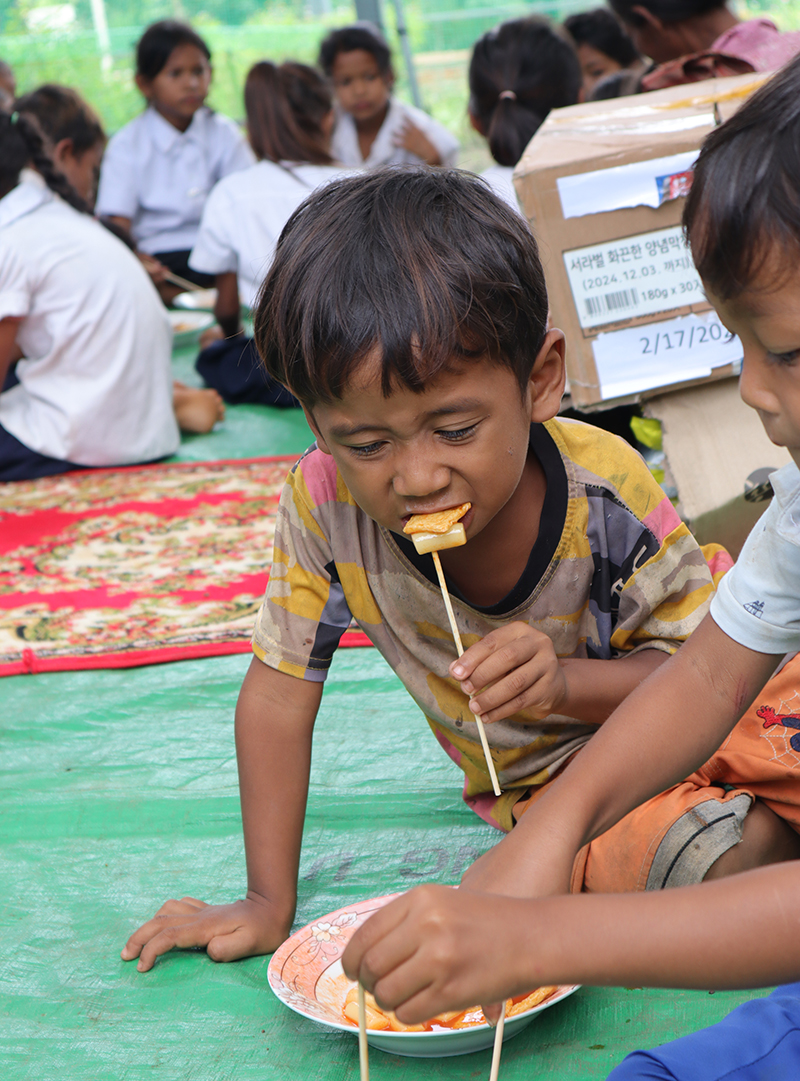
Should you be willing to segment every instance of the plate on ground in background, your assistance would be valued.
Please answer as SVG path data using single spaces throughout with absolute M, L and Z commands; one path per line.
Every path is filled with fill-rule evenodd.
M 174 307 L 179 309 L 197 311 L 212 311 L 217 300 L 217 290 L 213 288 L 206 288 L 181 293 L 175 296 L 172 302 Z
M 173 347 L 183 347 L 197 343 L 202 332 L 210 327 L 216 322 L 212 313 L 203 311 L 186 311 L 172 310 L 168 312 L 173 331 Z
M 280 946 L 271 959 L 268 970 L 270 988 L 284 1004 L 297 1013 L 329 1028 L 357 1035 L 359 1030 L 344 1017 L 343 1009 L 347 992 L 355 985 L 342 973 L 341 956 L 354 932 L 370 915 L 401 894 L 395 894 L 353 904 L 322 917 L 295 933 Z M 486 1023 L 481 1012 L 476 1010 L 476 1023 L 458 1029 L 442 1027 L 427 1031 L 394 1031 L 367 1029 L 368 1042 L 373 1047 L 399 1055 L 415 1057 L 446 1057 L 482 1050 L 493 1046 L 494 1029 Z M 517 1034 L 546 1009 L 574 993 L 578 985 L 561 986 L 539 1004 L 505 1021 L 504 1042 Z

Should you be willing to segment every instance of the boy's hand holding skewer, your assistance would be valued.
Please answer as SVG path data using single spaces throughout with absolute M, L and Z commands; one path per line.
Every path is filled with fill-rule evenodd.
M 524 623 L 517 621 L 499 628 L 465 650 L 464 654 L 450 665 L 450 674 L 460 682 L 462 691 L 470 697 L 469 708 L 488 724 L 510 717 L 525 709 L 532 718 L 540 719 L 554 713 L 568 712 L 566 707 L 568 692 L 566 669 L 557 657 L 551 640 L 547 635 Z
M 496 1023 L 510 986 L 515 994 L 525 994 L 537 983 L 530 978 L 535 950 L 520 949 L 524 920 L 530 909 L 525 902 L 427 884 L 412 890 L 372 915 L 354 935 L 341 958 L 347 978 L 360 981 L 384 1009 L 393 1009 L 403 1024 L 420 1024 L 444 1011 L 472 1008 L 481 999 L 497 998 L 486 1017 Z M 498 911 L 507 904 L 510 919 L 498 919 Z M 532 928 L 531 940 L 535 938 L 536 928 Z

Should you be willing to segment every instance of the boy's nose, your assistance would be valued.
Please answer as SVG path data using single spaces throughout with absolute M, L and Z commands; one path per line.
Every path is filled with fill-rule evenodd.
M 742 400 L 753 409 L 771 413 L 776 411 L 777 401 L 769 386 L 766 376 L 766 360 L 754 357 L 745 350 L 739 381 L 739 389 Z
M 404 497 L 420 498 L 429 496 L 447 488 L 450 480 L 450 470 L 441 463 L 424 455 L 415 454 L 406 456 L 396 463 L 393 484 L 396 493 Z

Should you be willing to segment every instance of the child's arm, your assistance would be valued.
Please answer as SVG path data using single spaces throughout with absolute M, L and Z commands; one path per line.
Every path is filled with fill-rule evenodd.
M 240 302 L 237 276 L 235 272 L 216 273 L 215 281 L 217 290 L 217 299 L 214 306 L 214 314 L 221 329 L 224 337 L 233 337 L 242 330 L 240 316 Z
M 521 710 L 532 710 L 541 717 L 556 713 L 589 723 L 602 723 L 639 684 L 668 658 L 667 653 L 655 648 L 647 649 L 613 660 L 602 660 L 571 658 L 558 660 L 550 637 L 525 623 L 514 622 L 497 629 L 469 648 L 449 669 L 453 677 L 460 680 L 463 693 L 471 695 L 470 708 L 489 723 L 509 717 Z
M 21 353 L 16 343 L 16 337 L 21 318 L 13 317 L 6 317 L 0 320 L 0 390 L 2 390 L 9 369 L 13 363 L 21 358 Z
M 295 912 L 298 865 L 307 795 L 313 727 L 322 692 L 322 684 L 283 674 L 254 658 L 244 681 L 236 709 L 236 743 L 248 878 L 247 897 L 231 904 L 209 906 L 190 898 L 167 902 L 155 917 L 135 931 L 121 953 L 124 961 L 140 957 L 138 967 L 141 972 L 151 969 L 157 957 L 173 948 L 206 947 L 213 960 L 224 961 L 273 951 L 288 934 Z
M 796 900 L 800 883 L 800 865 L 786 862 L 718 881 L 666 891 L 616 895 L 584 894 L 525 900 L 432 886 L 419 887 L 377 912 L 357 931 L 343 955 L 344 970 L 351 979 L 359 979 L 384 1008 L 396 1009 L 400 1021 L 418 1024 L 445 1010 L 460 1010 L 482 1002 L 497 1002 L 540 986 L 568 983 L 603 985 L 705 988 L 749 988 L 796 980 L 800 971 L 800 945 Z
M 772 673 L 780 657 L 750 650 L 731 639 L 707 616 L 685 645 L 622 703 L 559 777 L 525 814 L 514 830 L 470 869 L 462 880 L 471 888 L 523 897 L 567 890 L 573 859 L 579 849 L 638 805 L 689 775 L 714 753 Z

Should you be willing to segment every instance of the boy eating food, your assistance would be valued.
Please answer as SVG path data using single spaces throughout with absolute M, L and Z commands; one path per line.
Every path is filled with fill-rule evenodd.
M 282 495 L 270 582 L 254 636 L 254 658 L 238 699 L 236 733 L 249 887 L 245 900 L 213 907 L 191 898 L 169 902 L 129 940 L 122 954 L 145 970 L 173 946 L 204 946 L 218 960 L 274 950 L 288 932 L 293 919 L 314 722 L 331 658 L 352 617 L 364 629 L 416 701 L 441 746 L 465 773 L 464 800 L 487 821 L 506 832 L 627 695 L 693 631 L 706 612 L 714 587 L 706 558 L 637 454 L 624 441 L 580 422 L 555 419 L 564 387 L 564 335 L 547 327 L 547 296 L 535 242 L 523 220 L 476 178 L 458 172 L 394 169 L 337 181 L 310 197 L 287 224 L 260 297 L 255 320 L 256 342 L 270 374 L 291 389 L 301 403 L 318 440 L 291 472 Z M 463 506 L 467 543 L 439 553 L 467 654 L 459 664 L 430 555 L 419 555 L 403 529 L 412 516 Z M 580 873 L 585 889 L 608 891 L 634 881 L 665 815 L 679 817 L 692 807 L 691 798 L 636 826 L 622 847 L 597 848 Z M 483 715 L 503 794 L 493 795 L 474 714 Z M 721 853 L 714 830 L 686 874 L 701 875 Z

